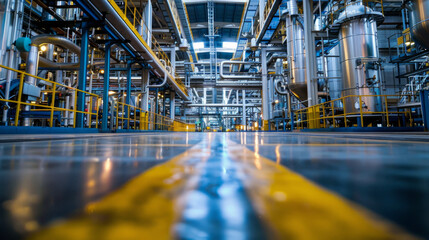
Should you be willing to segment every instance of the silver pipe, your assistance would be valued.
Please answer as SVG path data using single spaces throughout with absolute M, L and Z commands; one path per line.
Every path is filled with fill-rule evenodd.
M 247 64 L 260 65 L 260 63 L 258 62 L 240 61 L 222 61 L 220 65 L 220 76 L 221 78 L 238 79 L 260 79 L 260 77 L 252 75 L 225 75 L 223 71 L 224 65 L 225 64 Z
M 122 37 L 123 40 L 127 39 L 129 42 L 125 44 L 133 51 L 138 55 L 144 59 L 149 60 L 153 60 L 149 63 L 153 68 L 153 70 L 156 75 L 161 76 L 164 72 L 164 68 L 162 64 L 155 56 L 151 54 L 152 51 L 149 46 L 145 45 L 141 40 L 140 35 L 131 30 L 118 13 L 108 1 L 100 0 L 94 0 L 87 3 L 93 8 L 96 9 L 101 13 L 104 12 L 109 12 L 105 19 L 106 25 L 111 26 L 117 35 Z M 182 90 L 176 81 L 174 81 L 174 76 L 168 75 L 168 83 L 171 88 L 178 93 L 179 96 L 186 101 L 190 101 L 191 100 L 187 92 Z M 160 74 L 159 71 L 163 71 Z
M 168 65 L 167 67 L 165 61 L 161 59 L 162 63 L 163 62 L 165 66 L 164 80 L 161 84 L 155 85 L 148 85 L 147 88 L 158 88 L 162 87 L 166 84 L 168 79 L 168 75 L 167 73 L 171 71 L 171 69 Z

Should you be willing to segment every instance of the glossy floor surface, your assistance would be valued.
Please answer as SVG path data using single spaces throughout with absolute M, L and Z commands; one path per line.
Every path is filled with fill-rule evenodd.
M 429 238 L 429 136 L 425 134 L 352 134 L 256 133 L 167 133 L 154 133 L 110 135 L 71 135 L 50 139 L 45 136 L 0 136 L 0 239 L 20 239 L 27 236 L 42 239 L 139 239 L 143 236 L 183 239 L 218 239 L 317 238 L 333 239 L 354 237 L 379 239 L 391 236 Z

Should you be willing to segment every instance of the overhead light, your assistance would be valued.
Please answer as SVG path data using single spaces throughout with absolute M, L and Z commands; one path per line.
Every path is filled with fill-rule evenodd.
M 104 69 L 101 69 L 100 72 L 102 74 L 104 74 Z
M 45 52 L 47 49 L 46 45 L 42 45 L 40 48 L 41 51 Z
M 279 100 L 277 98 L 275 101 L 275 104 L 278 104 L 279 102 Z
M 109 91 L 108 94 L 111 95 L 115 94 L 117 92 L 113 91 Z

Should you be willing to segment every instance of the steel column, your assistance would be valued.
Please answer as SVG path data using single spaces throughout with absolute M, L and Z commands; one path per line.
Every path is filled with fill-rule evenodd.
M 85 94 L 86 93 L 80 91 L 85 91 L 86 91 L 87 69 L 88 59 L 88 48 L 89 32 L 89 28 L 87 27 L 85 21 L 82 28 L 81 47 L 80 61 L 79 74 L 78 89 L 79 89 L 78 93 L 77 106 L 77 111 L 83 111 L 81 112 L 85 111 Z M 78 112 L 77 112 L 76 117 L 76 127 L 79 128 L 83 128 L 84 126 L 84 113 Z M 90 119 L 87 120 L 90 121 Z
M 110 74 L 110 62 L 111 46 L 110 44 L 106 44 L 105 49 L 105 63 L 104 76 L 103 97 L 103 101 L 102 122 L 102 131 L 108 131 L 108 120 L 109 110 L 108 106 L 109 100 L 109 94 Z M 113 113 L 112 111 L 112 115 L 111 122 L 113 119 Z
M 268 130 L 269 110 L 269 96 L 268 87 L 267 68 L 266 53 L 266 49 L 263 47 L 261 47 L 261 53 L 260 58 L 262 70 L 262 111 L 263 127 L 262 129 L 266 131 Z
M 174 120 L 175 118 L 175 94 L 177 94 L 173 91 L 171 91 L 170 94 L 170 118 Z
M 420 92 L 421 100 L 421 104 L 422 112 L 424 127 L 425 131 L 429 131 L 429 90 L 424 90 Z

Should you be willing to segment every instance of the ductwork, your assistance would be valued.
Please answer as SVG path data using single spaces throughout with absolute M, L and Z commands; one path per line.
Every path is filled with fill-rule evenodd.
M 425 48 L 429 49 L 429 0 L 411 0 L 407 1 L 405 5 L 409 11 L 409 20 L 411 36 L 414 41 Z

